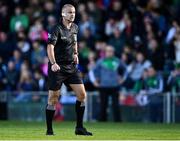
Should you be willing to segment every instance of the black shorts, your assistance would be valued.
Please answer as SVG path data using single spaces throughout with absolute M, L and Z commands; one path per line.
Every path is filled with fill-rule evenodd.
M 60 89 L 62 85 L 63 82 L 65 85 L 74 84 L 83 84 L 82 79 L 80 76 L 80 73 L 77 68 L 73 65 L 60 65 L 60 71 L 54 72 L 51 70 L 51 66 L 52 65 L 48 64 L 48 88 L 49 90 L 53 90 L 55 91 Z M 68 68 L 68 70 L 65 69 Z

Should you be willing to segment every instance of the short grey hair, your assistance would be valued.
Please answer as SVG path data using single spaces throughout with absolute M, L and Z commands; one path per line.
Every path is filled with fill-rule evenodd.
M 72 7 L 76 8 L 71 4 L 65 4 L 62 8 L 62 12 L 68 7 Z

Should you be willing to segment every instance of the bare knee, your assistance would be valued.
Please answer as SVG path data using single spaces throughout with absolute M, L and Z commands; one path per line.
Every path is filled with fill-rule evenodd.
M 48 104 L 51 105 L 55 106 L 58 102 L 60 93 L 59 89 L 58 91 L 49 91 L 48 100 Z
M 86 92 L 82 92 L 78 94 L 77 97 L 78 101 L 84 102 L 86 97 Z

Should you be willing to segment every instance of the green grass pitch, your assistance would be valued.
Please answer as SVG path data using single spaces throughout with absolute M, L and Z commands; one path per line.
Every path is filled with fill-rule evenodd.
M 74 122 L 54 122 L 54 130 L 56 135 L 54 136 L 46 136 L 45 133 L 45 124 L 42 122 L 31 122 L 9 121 L 0 121 L 0 140 L 16 140 L 20 139 L 23 140 L 126 140 L 161 140 L 176 140 L 174 139 L 180 140 L 180 124 L 153 124 L 131 123 L 113 123 L 109 122 L 103 123 L 84 123 L 87 128 L 87 129 L 93 132 L 94 136 L 90 137 L 86 136 L 78 136 L 74 135 Z

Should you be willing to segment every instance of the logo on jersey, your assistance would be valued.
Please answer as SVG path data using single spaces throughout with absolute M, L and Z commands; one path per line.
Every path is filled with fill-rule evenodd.
M 48 34 L 48 38 L 50 39 L 51 38 L 51 34 L 49 32 Z
M 68 39 L 65 37 L 61 37 L 62 40 Z

